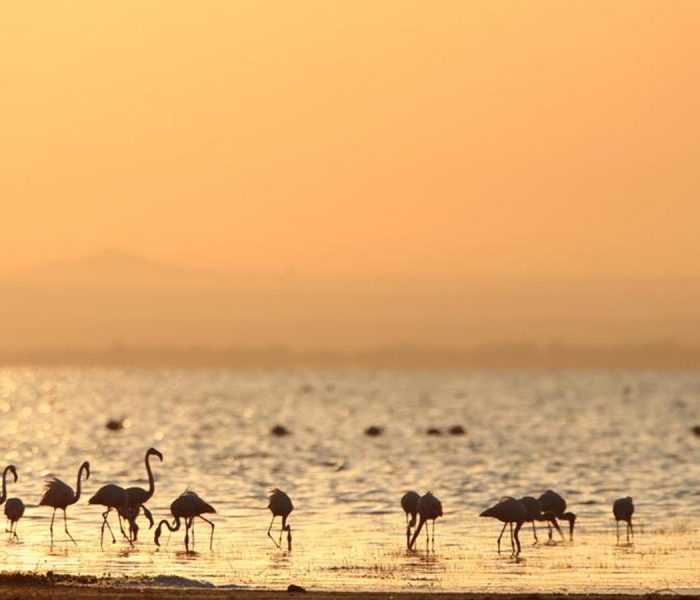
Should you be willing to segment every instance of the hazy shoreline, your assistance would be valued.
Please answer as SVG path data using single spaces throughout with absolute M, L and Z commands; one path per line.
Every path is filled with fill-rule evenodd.
M 288 368 L 331 369 L 430 369 L 441 370 L 466 369 L 700 369 L 700 347 L 658 343 L 659 344 L 594 347 L 588 346 L 509 344 L 496 344 L 488 346 L 420 348 L 408 345 L 379 347 L 345 352 L 322 349 L 302 350 L 279 346 L 261 347 L 134 347 L 118 345 L 95 349 L 74 347 L 8 352 L 0 352 L 0 367 L 106 367 L 284 369 Z

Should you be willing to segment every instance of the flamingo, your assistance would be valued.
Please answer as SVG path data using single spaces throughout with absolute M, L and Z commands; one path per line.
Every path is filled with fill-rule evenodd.
M 210 551 L 213 547 L 214 523 L 201 515 L 208 513 L 216 513 L 215 509 L 201 498 L 193 491 L 187 490 L 172 502 L 170 507 L 171 513 L 174 518 L 174 524 L 170 525 L 167 520 L 161 520 L 156 529 L 154 541 L 157 546 L 160 546 L 159 539 L 161 535 L 162 526 L 164 525 L 172 532 L 179 530 L 181 522 L 184 519 L 186 528 L 185 539 L 186 552 L 189 552 L 189 530 L 193 525 L 194 518 L 198 517 L 211 525 Z
M 132 515 L 128 507 L 128 499 L 125 489 L 119 486 L 112 484 L 103 485 L 87 502 L 92 505 L 99 505 L 107 507 L 107 510 L 102 514 L 103 520 L 101 528 L 101 533 L 100 544 L 102 549 L 105 525 L 107 527 L 112 537 L 113 543 L 117 543 L 108 520 L 108 515 L 113 509 L 119 511 L 126 515 Z M 120 518 L 119 524 L 122 535 L 126 538 L 132 548 L 133 546 L 132 541 L 125 532 Z
M 616 523 L 618 544 L 620 535 L 619 530 L 619 522 L 624 520 L 627 524 L 627 542 L 630 542 L 630 532 L 634 538 L 634 532 L 632 524 L 632 517 L 634 513 L 634 508 L 633 499 L 630 497 L 625 497 L 615 501 L 613 505 L 613 512 Z
M 506 526 L 510 524 L 511 534 L 511 543 L 514 557 L 520 554 L 521 548 L 518 533 L 523 524 L 527 519 L 527 511 L 522 502 L 511 497 L 503 497 L 498 503 L 480 514 L 481 517 L 492 517 L 504 523 L 503 527 L 497 541 L 498 547 L 498 551 L 500 554 L 500 544 L 502 536 Z M 517 524 L 513 532 L 513 523 Z M 517 544 L 517 553 L 516 550 L 516 542 Z
M 538 499 L 544 513 L 551 513 L 555 518 L 552 522 L 564 540 L 564 537 L 559 527 L 556 527 L 557 523 L 557 518 L 568 521 L 569 525 L 570 541 L 573 541 L 573 533 L 577 514 L 570 512 L 566 512 L 567 503 L 562 496 L 551 490 L 546 490 Z M 552 540 L 552 528 L 550 524 L 549 529 L 549 539 Z
M 76 546 L 77 543 L 69 532 L 67 526 L 67 507 L 78 502 L 81 494 L 81 481 L 84 472 L 86 481 L 90 476 L 90 466 L 89 462 L 85 461 L 81 465 L 78 471 L 76 487 L 75 493 L 71 487 L 59 479 L 54 477 L 47 480 L 44 493 L 39 503 L 39 506 L 48 506 L 54 509 L 50 526 L 51 540 L 53 546 L 53 528 L 56 510 L 61 509 L 64 514 L 64 529 L 66 534 Z
M 417 512 L 419 517 L 419 522 L 409 545 L 409 549 L 413 548 L 417 538 L 424 524 L 429 520 L 433 520 L 433 529 L 432 544 L 434 552 L 435 520 L 439 517 L 443 516 L 443 509 L 440 501 L 429 491 L 426 494 L 420 497 L 417 508 Z M 426 530 L 426 541 L 429 546 L 430 537 L 427 525 Z
M 6 532 L 14 533 L 14 537 L 17 538 L 16 530 L 13 532 L 12 525 L 14 525 L 24 513 L 24 505 L 22 501 L 16 498 L 10 498 L 5 505 L 5 515 L 7 515 L 9 528 L 6 525 Z M 13 465 L 9 465 L 3 470 L 2 481 L 2 490 L 0 496 L 0 505 L 4 504 L 7 498 L 6 487 L 6 482 L 7 474 L 10 473 L 14 476 L 14 482 L 17 482 L 18 478 L 16 467 Z
M 17 527 L 17 523 L 23 515 L 25 510 L 25 506 L 22 500 L 18 498 L 9 498 L 5 504 L 5 514 L 8 520 L 9 528 L 6 528 L 6 532 L 11 533 L 14 539 L 19 539 L 16 529 Z
M 541 505 L 539 501 L 533 497 L 529 496 L 526 496 L 519 499 L 519 500 L 525 507 L 527 514 L 526 522 L 531 522 L 532 524 L 535 543 L 536 545 L 538 541 L 536 530 L 535 521 L 546 521 L 555 527 L 563 537 L 560 529 L 555 517 L 550 513 L 543 513 Z
M 287 519 L 294 508 L 291 500 L 287 494 L 278 488 L 274 488 L 270 493 L 268 507 L 272 514 L 272 519 L 267 534 L 279 549 L 281 546 L 282 532 L 287 531 L 288 550 L 291 551 L 292 547 L 292 542 L 291 527 L 287 523 Z M 282 526 L 280 532 L 279 542 L 275 541 L 270 532 L 275 519 L 278 515 L 282 518 Z
M 130 487 L 125 490 L 127 495 L 129 512 L 134 517 L 129 520 L 130 531 L 130 535 L 134 541 L 137 539 L 139 529 L 136 523 L 136 519 L 139 513 L 139 508 L 143 508 L 145 514 L 150 523 L 150 529 L 153 525 L 153 519 L 149 510 L 144 506 L 153 495 L 155 490 L 155 484 L 153 475 L 149 460 L 151 456 L 155 456 L 159 458 L 162 463 L 163 459 L 163 454 L 154 448 L 149 448 L 146 452 L 144 460 L 149 484 L 148 490 L 138 487 Z M 120 517 L 127 517 L 120 513 Z
M 405 513 L 407 527 L 406 531 L 407 547 L 410 547 L 410 538 L 411 528 L 415 526 L 416 524 L 418 510 L 418 506 L 420 499 L 420 495 L 416 492 L 411 490 L 404 494 L 401 499 L 401 506 Z

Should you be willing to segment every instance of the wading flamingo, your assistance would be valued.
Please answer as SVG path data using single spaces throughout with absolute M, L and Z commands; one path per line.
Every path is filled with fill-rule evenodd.
M 630 542 L 630 532 L 634 538 L 634 532 L 632 524 L 632 517 L 634 513 L 634 508 L 633 499 L 630 497 L 625 497 L 615 501 L 613 505 L 613 512 L 616 522 L 618 544 L 620 535 L 619 528 L 619 522 L 624 520 L 627 524 L 627 542 Z
M 538 499 L 542 508 L 542 510 L 545 514 L 550 513 L 555 517 L 553 524 L 557 523 L 556 519 L 566 520 L 569 524 L 570 540 L 572 542 L 575 523 L 577 516 L 571 512 L 566 512 L 567 503 L 561 495 L 551 490 L 546 490 Z M 552 528 L 550 524 L 549 529 L 549 539 L 552 540 Z M 565 539 L 559 527 L 556 527 L 563 539 Z
M 174 522 L 171 526 L 167 520 L 162 520 L 158 525 L 155 532 L 154 543 L 160 547 L 159 539 L 161 535 L 161 531 L 164 524 L 171 532 L 179 531 L 181 520 L 184 520 L 186 529 L 185 536 L 185 541 L 186 551 L 189 552 L 189 531 L 193 524 L 194 518 L 198 517 L 208 523 L 211 527 L 210 551 L 213 547 L 214 523 L 201 515 L 211 513 L 216 513 L 215 509 L 201 498 L 194 491 L 186 491 L 174 501 L 172 502 L 170 507 L 171 513 L 174 518 Z
M 39 503 L 39 506 L 48 506 L 54 509 L 50 526 L 51 542 L 53 546 L 53 528 L 56 510 L 61 509 L 64 515 L 64 529 L 67 536 L 77 545 L 77 543 L 68 531 L 67 524 L 67 516 L 66 511 L 67 507 L 78 502 L 81 494 L 81 482 L 84 472 L 86 481 L 90 476 L 90 466 L 89 462 L 85 461 L 81 465 L 78 471 L 76 487 L 75 493 L 71 487 L 59 479 L 54 477 L 46 481 L 45 491 Z
M 128 501 L 126 491 L 119 486 L 112 484 L 107 484 L 99 489 L 96 494 L 89 499 L 88 503 L 92 505 L 100 505 L 106 507 L 106 511 L 102 513 L 103 520 L 101 530 L 100 544 L 103 549 L 103 540 L 105 525 L 112 536 L 113 543 L 117 542 L 108 521 L 108 515 L 112 510 L 121 511 L 126 515 L 131 515 L 128 505 Z M 129 536 L 125 532 L 121 520 L 118 515 L 118 520 L 121 533 L 133 548 L 133 544 Z
M 538 540 L 535 522 L 538 521 L 542 522 L 545 521 L 549 523 L 551 528 L 552 524 L 563 537 L 563 535 L 555 517 L 550 513 L 543 513 L 540 502 L 533 497 L 527 496 L 519 499 L 519 500 L 525 507 L 527 514 L 526 522 L 531 522 L 533 527 L 534 543 L 537 544 Z
M 432 520 L 433 524 L 432 547 L 434 552 L 435 530 L 435 522 L 437 518 L 443 516 L 443 509 L 440 501 L 429 491 L 420 498 L 417 509 L 419 520 L 418 525 L 409 544 L 409 549 L 414 548 L 416 540 L 422 528 L 427 521 Z M 426 528 L 426 537 L 427 547 L 429 548 L 430 537 L 429 532 L 429 524 Z
M 149 484 L 148 490 L 138 487 L 130 487 L 125 490 L 127 495 L 129 512 L 133 518 L 128 520 L 130 529 L 130 537 L 136 542 L 139 529 L 136 520 L 138 516 L 140 507 L 142 507 L 146 516 L 150 523 L 149 528 L 153 526 L 153 519 L 150 511 L 144 506 L 153 495 L 155 490 L 155 483 L 153 474 L 149 460 L 151 456 L 156 456 L 162 463 L 163 459 L 163 454 L 154 448 L 149 448 L 146 452 L 144 460 Z M 125 516 L 120 513 L 120 517 Z
M 274 488 L 270 493 L 268 507 L 272 514 L 272 519 L 267 533 L 279 549 L 281 547 L 282 533 L 287 530 L 288 551 L 292 550 L 292 542 L 291 527 L 287 523 L 287 519 L 294 508 L 291 500 L 287 494 L 278 488 Z M 277 515 L 282 518 L 282 524 L 278 543 L 271 534 L 272 526 Z
M 503 497 L 498 503 L 480 514 L 481 517 L 492 517 L 504 523 L 503 527 L 497 541 L 498 551 L 500 554 L 500 544 L 502 536 L 506 526 L 510 525 L 511 535 L 511 543 L 514 557 L 520 554 L 521 548 L 518 533 L 523 524 L 527 518 L 527 511 L 522 502 L 511 497 Z M 513 532 L 513 523 L 517 524 Z
M 401 499 L 401 506 L 405 513 L 407 526 L 406 531 L 406 535 L 407 547 L 410 547 L 411 528 L 415 526 L 416 524 L 418 510 L 418 506 L 420 499 L 420 495 L 416 492 L 411 490 L 404 494 Z
M 24 504 L 19 498 L 11 498 L 6 500 L 6 478 L 8 472 L 12 474 L 14 478 L 14 482 L 17 482 L 18 477 L 15 465 L 8 465 L 3 472 L 2 481 L 2 489 L 0 497 L 0 506 L 5 502 L 5 507 L 4 511 L 8 521 L 5 532 L 12 533 L 14 538 L 18 539 L 16 531 L 16 523 L 22 516 L 24 512 Z

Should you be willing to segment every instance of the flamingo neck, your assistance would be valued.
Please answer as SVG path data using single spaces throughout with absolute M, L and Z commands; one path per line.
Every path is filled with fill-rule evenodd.
M 155 490 L 155 484 L 153 475 L 152 470 L 150 464 L 150 457 L 151 455 L 147 453 L 145 459 L 145 464 L 148 476 L 149 484 L 147 499 L 146 500 L 150 499 L 153 495 Z
M 83 471 L 85 470 L 85 466 L 86 465 L 82 464 L 79 469 L 77 477 L 76 490 L 73 502 L 71 503 L 77 503 L 80 497 L 81 493 L 81 483 Z
M 9 470 L 9 466 L 4 469 L 2 477 L 2 491 L 0 495 L 0 504 L 4 503 L 6 499 L 6 480 L 7 474 Z

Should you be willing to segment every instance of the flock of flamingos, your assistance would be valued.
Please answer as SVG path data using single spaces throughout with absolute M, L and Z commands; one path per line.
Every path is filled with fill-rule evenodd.
M 519 499 L 504 497 L 495 505 L 482 512 L 479 516 L 495 518 L 504 524 L 497 541 L 499 554 L 502 536 L 509 525 L 512 553 L 515 557 L 522 551 L 518 533 L 524 523 L 532 523 L 534 537 L 537 544 L 536 522 L 547 522 L 551 541 L 553 528 L 564 538 L 558 520 L 569 522 L 569 535 L 572 540 L 576 517 L 574 513 L 566 511 L 566 501 L 554 491 L 548 490 L 538 498 L 527 496 Z M 114 484 L 104 485 L 88 500 L 88 504 L 101 506 L 107 509 L 102 514 L 100 541 L 102 547 L 105 527 L 116 544 L 116 539 L 108 520 L 111 510 L 116 512 L 121 533 L 131 546 L 138 538 L 138 517 L 142 511 L 152 528 L 154 524 L 153 516 L 146 505 L 155 492 L 155 485 L 150 459 L 153 455 L 162 461 L 163 456 L 157 449 L 149 448 L 144 456 L 149 485 L 148 489 L 137 487 L 123 488 Z M 194 492 L 188 490 L 173 501 L 170 506 L 173 522 L 164 519 L 159 522 L 155 530 L 154 541 L 157 546 L 164 526 L 172 532 L 178 531 L 184 521 L 186 551 L 190 552 L 190 534 L 194 545 L 194 521 L 197 517 L 211 526 L 210 550 L 213 546 L 214 523 L 203 515 L 215 513 L 215 509 Z M 434 548 L 435 520 L 443 514 L 441 502 L 430 491 L 422 496 L 410 490 L 401 499 L 401 505 L 406 515 L 406 539 L 408 548 L 412 550 L 422 529 L 429 521 L 433 522 L 432 538 L 426 525 L 426 543 Z M 79 467 L 75 492 L 69 485 L 57 478 L 49 478 L 39 505 L 53 508 L 50 530 L 52 544 L 56 510 L 62 510 L 66 536 L 76 544 L 68 529 L 66 508 L 77 503 L 81 495 L 81 482 L 90 478 L 90 464 L 86 461 Z M 294 507 L 290 498 L 285 492 L 275 488 L 270 493 L 268 507 L 273 515 L 267 533 L 277 547 L 281 547 L 283 532 L 287 533 L 288 551 L 292 548 L 291 528 L 287 521 Z M 3 470 L 0 505 L 5 504 L 6 530 L 14 539 L 18 539 L 17 525 L 26 510 L 23 501 L 18 498 L 6 499 L 7 477 L 11 473 L 15 483 L 18 479 L 16 466 L 10 465 Z M 626 497 L 613 502 L 613 513 L 617 526 L 617 536 L 619 541 L 619 522 L 627 523 L 627 540 L 633 535 L 632 518 L 634 507 L 632 498 Z M 272 536 L 271 531 L 276 517 L 281 517 L 282 522 L 278 541 Z M 128 524 L 128 535 L 123 526 Z

